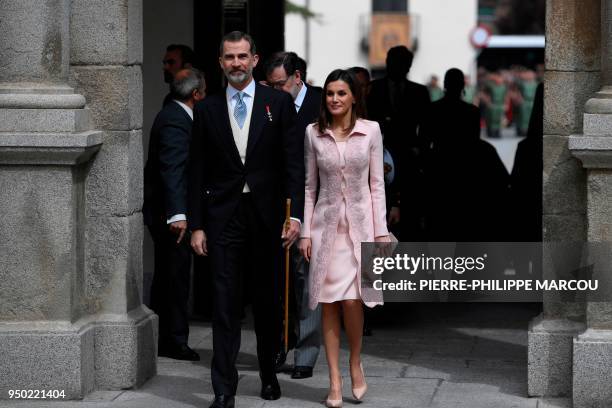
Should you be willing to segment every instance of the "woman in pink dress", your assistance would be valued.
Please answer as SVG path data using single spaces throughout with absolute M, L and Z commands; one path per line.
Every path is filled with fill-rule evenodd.
M 390 242 L 386 221 L 382 136 L 378 123 L 361 119 L 364 111 L 354 74 L 344 70 L 335 70 L 326 79 L 320 116 L 318 122 L 307 127 L 305 141 L 306 186 L 304 219 L 299 246 L 300 251 L 309 263 L 310 308 L 314 309 L 318 304 L 322 303 L 322 327 L 331 385 L 325 404 L 330 407 L 342 406 L 342 380 L 339 365 L 340 307 L 350 348 L 349 364 L 353 395 L 357 400 L 361 400 L 367 388 L 360 358 L 363 326 L 363 303 L 370 307 L 382 303 L 382 293 L 361 287 L 361 242 Z

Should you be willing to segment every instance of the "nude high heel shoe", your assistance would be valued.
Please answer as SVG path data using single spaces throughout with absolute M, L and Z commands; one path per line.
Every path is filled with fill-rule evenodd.
M 326 398 L 325 402 L 325 406 L 329 408 L 341 408 L 343 404 L 342 395 L 341 399 L 329 399 L 329 392 L 328 394 L 328 398 Z M 341 396 L 342 394 L 343 382 L 342 377 L 341 380 Z
M 364 385 L 359 387 L 352 387 L 352 393 L 355 400 L 360 401 L 362 400 L 366 393 L 368 387 L 366 382 L 365 381 L 365 375 L 363 369 L 362 363 L 360 363 L 360 368 L 364 383 Z

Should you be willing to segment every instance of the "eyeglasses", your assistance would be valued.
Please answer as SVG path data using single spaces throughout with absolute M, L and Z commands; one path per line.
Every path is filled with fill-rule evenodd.
M 282 80 L 281 80 L 271 83 L 273 82 L 268 82 L 268 84 L 272 87 L 276 89 L 282 89 L 289 80 L 292 77 L 290 76 Z

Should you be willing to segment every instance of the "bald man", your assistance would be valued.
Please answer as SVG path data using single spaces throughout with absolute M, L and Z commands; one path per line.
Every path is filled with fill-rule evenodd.
M 159 355 L 181 360 L 198 361 L 200 356 L 187 345 L 189 332 L 187 304 L 189 293 L 191 253 L 188 240 L 184 237 L 187 230 L 187 163 L 191 138 L 194 104 L 205 97 L 205 85 L 203 73 L 193 68 L 177 71 L 171 84 L 171 101 L 159 113 L 155 119 L 151 132 L 148 158 L 144 174 L 144 200 L 143 215 L 154 242 L 155 271 L 151 291 L 151 308 L 159 315 Z

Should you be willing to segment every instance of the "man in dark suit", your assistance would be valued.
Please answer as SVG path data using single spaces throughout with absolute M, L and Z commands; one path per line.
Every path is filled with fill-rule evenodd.
M 183 239 L 187 229 L 186 215 L 187 211 L 187 164 L 191 139 L 193 107 L 196 102 L 204 98 L 205 86 L 203 74 L 192 68 L 177 71 L 171 84 L 172 101 L 165 106 L 155 119 L 151 131 L 148 160 L 144 172 L 144 200 L 143 215 L 154 242 L 155 268 L 151 291 L 151 307 L 159 316 L 159 355 L 182 360 L 199 360 L 199 355 L 187 345 L 189 332 L 187 306 L 190 277 L 190 247 L 187 239 Z
M 452 68 L 447 71 L 444 81 L 445 96 L 432 104 L 428 115 L 422 126 L 421 135 L 430 147 L 425 174 L 427 175 L 427 193 L 419 197 L 426 202 L 427 214 L 427 241 L 497 242 L 506 240 L 509 235 L 504 218 L 497 215 L 512 213 L 504 207 L 508 201 L 508 174 L 494 147 L 480 138 L 480 114 L 477 107 L 462 100 L 462 95 L 465 84 L 463 72 L 456 68 Z
M 196 56 L 193 50 L 189 46 L 182 44 L 171 44 L 166 47 L 166 52 L 162 61 L 163 73 L 165 83 L 171 84 L 176 74 L 181 70 L 187 68 L 191 68 L 195 65 Z M 172 101 L 172 94 L 168 93 L 165 97 L 162 105 L 165 106 Z
M 406 77 L 412 65 L 413 53 L 404 46 L 396 46 L 388 50 L 386 61 L 386 74 L 384 78 L 372 81 L 367 101 L 368 118 L 378 122 L 384 137 L 384 145 L 392 156 L 396 169 L 396 178 L 391 188 L 394 194 L 392 207 L 389 211 L 389 222 L 392 224 L 399 221 L 399 207 L 402 215 L 400 238 L 405 241 L 416 241 L 424 238 L 423 223 L 423 209 L 420 205 L 420 200 L 414 198 L 423 187 L 422 168 L 422 153 L 426 146 L 419 136 L 419 129 L 430 105 L 429 92 L 425 86 L 409 81 Z M 400 202 L 403 190 L 405 195 Z M 416 194 L 408 194 L 409 190 Z
M 214 288 L 212 381 L 215 397 L 212 407 L 233 407 L 238 379 L 236 360 L 240 346 L 241 285 L 249 289 L 253 307 L 261 383 L 261 398 L 269 400 L 279 399 L 281 393 L 274 366 L 280 333 L 279 298 L 279 283 L 282 261 L 282 245 L 291 245 L 298 237 L 304 202 L 304 172 L 303 139 L 295 133 L 295 110 L 289 94 L 255 83 L 252 73 L 258 59 L 252 37 L 236 30 L 223 37 L 220 48 L 220 63 L 229 84 L 223 92 L 210 96 L 196 107 L 191 155 L 189 217 L 189 226 L 192 231 L 191 246 L 198 255 L 210 255 Z M 288 230 L 283 229 L 285 198 L 291 198 L 291 221 Z
M 296 318 L 298 324 L 291 324 L 290 328 L 297 327 L 297 333 L 291 332 L 289 336 L 289 348 L 295 347 L 294 356 L 294 366 L 291 377 L 295 379 L 311 378 L 313 369 L 319 354 L 321 333 L 321 313 L 319 308 L 313 311 L 308 306 L 309 295 L 308 290 L 308 265 L 295 246 L 291 253 L 292 278 L 290 282 L 290 292 L 294 295 L 290 302 L 292 306 L 290 316 L 290 322 Z M 296 133 L 303 140 L 307 126 L 316 121 L 320 113 L 321 99 L 321 89 L 306 85 L 306 63 L 293 52 L 280 52 L 275 54 L 267 61 L 265 69 L 267 84 L 277 89 L 285 91 L 291 95 L 297 113 L 296 124 Z M 278 353 L 275 364 L 278 372 L 284 363 L 286 358 L 285 350 L 281 348 Z

